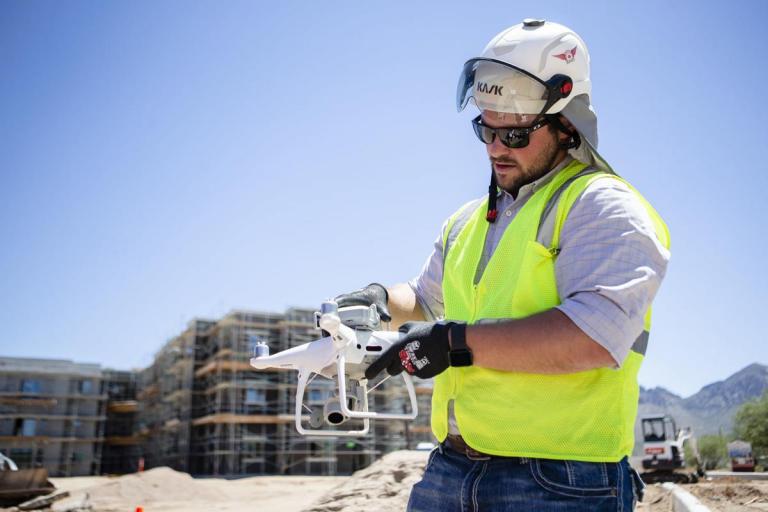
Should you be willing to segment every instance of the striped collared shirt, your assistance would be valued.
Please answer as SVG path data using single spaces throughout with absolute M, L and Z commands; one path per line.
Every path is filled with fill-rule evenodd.
M 573 205 L 563 225 L 560 237 L 560 252 L 555 262 L 556 280 L 561 303 L 557 308 L 565 314 L 585 333 L 609 352 L 619 368 L 644 327 L 644 315 L 655 295 L 666 272 L 670 252 L 658 241 L 651 218 L 635 194 L 623 183 L 613 178 L 595 179 Z M 479 280 L 505 230 L 534 192 L 546 184 L 572 160 L 568 158 L 545 176 L 521 188 L 516 198 L 505 191 L 499 193 L 497 207 L 499 214 L 496 221 L 489 226 L 482 258 L 476 271 L 475 282 Z M 419 275 L 409 282 L 427 319 L 438 320 L 444 317 L 444 304 L 442 294 L 443 246 L 441 234 Z M 548 247 L 552 237 L 553 215 L 542 226 L 539 241 Z M 449 433 L 460 434 L 450 402 Z M 447 228 L 447 220 L 442 229 L 444 235 Z

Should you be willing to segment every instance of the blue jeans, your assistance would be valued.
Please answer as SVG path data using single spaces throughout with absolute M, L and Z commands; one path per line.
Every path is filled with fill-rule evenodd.
M 617 463 L 600 463 L 524 458 L 510 458 L 496 457 L 472 459 L 443 445 L 439 446 L 430 454 L 423 478 L 412 489 L 407 510 L 413 512 L 514 511 L 518 512 L 533 511 L 541 512 L 554 511 L 615 511 L 628 512 L 633 510 L 638 496 L 642 497 L 643 484 L 636 472 L 629 465 L 626 457 Z

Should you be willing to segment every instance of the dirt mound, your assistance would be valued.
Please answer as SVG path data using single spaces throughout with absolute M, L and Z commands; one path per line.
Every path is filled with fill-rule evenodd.
M 214 488 L 199 486 L 190 475 L 165 467 L 161 467 L 142 472 L 109 479 L 105 482 L 89 487 L 82 488 L 73 493 L 72 497 L 57 504 L 53 510 L 64 510 L 76 503 L 82 502 L 86 493 L 90 502 L 97 510 L 113 508 L 119 504 L 136 504 L 132 506 L 146 505 L 157 502 L 180 501 L 199 501 L 214 502 L 227 498 L 224 493 Z
M 352 512 L 373 510 L 384 512 L 400 512 L 405 509 L 412 486 L 422 477 L 429 452 L 415 451 L 397 451 L 388 454 L 370 466 L 353 474 L 350 478 L 326 494 L 305 512 Z
M 151 501 L 186 500 L 196 499 L 205 500 L 215 500 L 225 498 L 224 494 L 209 488 L 200 488 L 189 474 L 176 471 L 166 467 L 162 467 L 149 470 L 145 472 L 127 475 L 118 478 L 114 481 L 97 487 L 92 490 L 91 496 L 94 500 L 102 498 L 113 498 L 130 501 L 139 500 Z

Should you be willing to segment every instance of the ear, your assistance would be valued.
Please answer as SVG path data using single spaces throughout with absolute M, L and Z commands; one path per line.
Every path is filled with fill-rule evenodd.
M 575 131 L 575 130 L 571 122 L 563 115 L 558 115 L 558 119 L 567 130 L 567 131 L 571 132 Z M 567 142 L 571 137 L 570 135 L 559 131 L 559 138 L 560 142 Z

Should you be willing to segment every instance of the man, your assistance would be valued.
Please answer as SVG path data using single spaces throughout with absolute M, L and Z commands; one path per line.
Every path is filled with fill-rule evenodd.
M 337 297 L 338 305 L 375 304 L 406 336 L 367 369 L 369 380 L 385 369 L 393 376 L 403 371 L 424 378 L 434 378 L 431 425 L 440 446 L 431 454 L 423 478 L 411 491 L 409 511 L 497 510 L 632 510 L 644 486 L 629 464 L 638 396 L 637 374 L 647 346 L 651 302 L 664 275 L 669 257 L 667 229 L 659 215 L 633 188 L 616 175 L 597 151 L 597 120 L 590 100 L 589 57 L 583 40 L 566 26 L 540 20 L 527 20 L 498 34 L 479 57 L 466 62 L 459 82 L 457 104 L 460 111 L 471 99 L 481 112 L 472 122 L 475 134 L 486 146 L 493 170 L 488 196 L 464 205 L 447 221 L 421 274 L 411 282 L 386 288 L 377 284 Z

